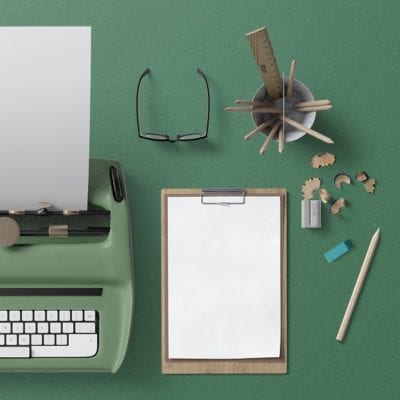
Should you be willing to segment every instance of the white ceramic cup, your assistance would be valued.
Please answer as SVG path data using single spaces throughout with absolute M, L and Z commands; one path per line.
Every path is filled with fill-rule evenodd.
M 300 123 L 306 127 L 311 128 L 316 118 L 316 112 L 303 112 L 295 111 L 294 106 L 297 102 L 314 101 L 315 99 L 311 91 L 305 84 L 295 78 L 293 88 L 293 95 L 287 99 L 285 96 L 285 116 Z M 272 101 L 268 97 L 264 84 L 257 89 L 252 101 L 267 101 L 272 103 L 276 107 L 282 108 L 282 98 Z M 305 132 L 299 130 L 285 123 L 285 142 L 291 142 L 302 138 L 305 134 Z M 252 113 L 252 118 L 256 127 L 265 122 L 270 120 L 273 116 L 273 114 L 267 113 Z M 269 126 L 260 132 L 266 135 L 269 135 L 272 126 Z M 285 78 L 285 86 L 287 89 L 288 78 Z

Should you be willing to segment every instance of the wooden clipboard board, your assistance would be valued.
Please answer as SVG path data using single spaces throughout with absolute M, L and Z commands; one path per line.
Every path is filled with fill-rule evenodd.
M 222 360 L 216 359 L 170 359 L 168 353 L 168 198 L 172 196 L 196 196 L 203 201 L 203 189 L 162 189 L 161 194 L 161 228 L 162 232 L 161 249 L 162 260 L 161 265 L 161 321 L 162 325 L 161 344 L 162 374 L 275 374 L 287 372 L 287 193 L 286 189 L 243 189 L 243 196 L 280 196 L 281 212 L 281 296 L 281 350 L 279 358 L 226 359 Z M 216 190 L 215 196 L 219 195 Z

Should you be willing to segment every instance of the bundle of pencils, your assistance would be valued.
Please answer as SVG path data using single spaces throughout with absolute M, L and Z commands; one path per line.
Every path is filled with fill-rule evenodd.
M 296 61 L 292 60 L 286 93 L 284 82 L 282 89 L 283 94 L 282 101 L 282 107 L 277 107 L 269 101 L 239 100 L 234 101 L 240 107 L 228 107 L 224 110 L 231 112 L 246 112 L 270 114 L 270 119 L 260 125 L 244 136 L 244 140 L 249 140 L 259 132 L 261 132 L 270 126 L 270 130 L 260 150 L 261 155 L 265 153 L 274 137 L 278 136 L 279 148 L 279 153 L 283 152 L 285 143 L 285 133 L 284 128 L 285 124 L 289 125 L 312 136 L 317 139 L 329 144 L 333 143 L 333 140 L 319 132 L 312 129 L 290 118 L 285 115 L 285 95 L 287 99 L 293 96 L 293 90 L 295 77 Z M 299 102 L 293 105 L 292 111 L 301 112 L 313 112 L 329 110 L 332 106 L 329 100 L 314 100 L 316 101 Z

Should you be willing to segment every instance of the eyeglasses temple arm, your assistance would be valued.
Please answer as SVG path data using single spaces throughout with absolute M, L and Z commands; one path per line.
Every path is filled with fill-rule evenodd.
M 204 73 L 198 68 L 197 69 L 197 73 L 202 76 L 206 85 L 207 95 L 207 117 L 206 124 L 205 137 L 209 136 L 208 135 L 209 124 L 210 112 L 210 97 L 209 86 L 208 81 Z
M 141 75 L 138 81 L 137 87 L 136 90 L 136 115 L 137 129 L 139 137 L 142 137 L 140 128 L 139 111 L 139 93 L 140 85 L 142 80 L 146 75 L 150 73 L 150 69 L 148 67 Z

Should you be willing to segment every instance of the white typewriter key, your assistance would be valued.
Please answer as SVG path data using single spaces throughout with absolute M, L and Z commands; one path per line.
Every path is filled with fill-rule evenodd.
M 67 339 L 67 335 L 63 334 L 58 334 L 60 335 L 56 335 L 56 344 L 59 345 L 67 345 L 68 341 Z
M 95 356 L 98 351 L 98 328 L 99 314 L 94 310 L 1 310 L 0 315 L 0 359 L 5 358 L 47 358 L 52 357 L 56 358 L 73 357 L 87 358 Z
M 11 324 L 6 322 L 4 323 L 0 323 L 0 333 L 10 333 L 11 331 Z
M 34 317 L 35 321 L 45 321 L 46 317 L 45 315 L 45 311 L 35 311 L 34 313 Z
M 25 323 L 25 333 L 30 333 L 28 334 L 36 333 L 36 324 L 32 322 L 27 322 L 29 323 Z
M 47 335 L 44 335 L 44 345 L 54 345 L 55 343 L 55 336 L 51 334 Z
M 31 346 L 31 355 L 33 358 L 40 357 L 92 357 L 96 355 L 98 349 L 97 334 L 73 334 L 68 336 L 69 341 L 68 346 Z
M 12 324 L 12 332 L 15 333 L 23 333 L 23 323 L 19 322 L 15 322 L 13 323 Z
M 35 334 L 37 335 L 32 335 L 31 340 L 31 344 L 34 345 L 42 345 L 42 335 L 39 335 Z
M 24 346 L 29 345 L 30 343 L 30 336 L 25 334 L 18 336 L 18 344 Z
M 60 321 L 70 321 L 71 318 L 70 313 L 71 315 L 70 311 L 60 311 L 59 313 L 59 317 Z
M 17 335 L 13 335 L 14 334 L 10 335 L 6 335 L 6 342 L 7 346 L 12 346 L 17 345 Z
M 0 347 L 0 358 L 29 358 L 30 356 L 30 348 L 28 347 L 20 347 L 15 346 L 11 347 Z
M 47 311 L 47 321 L 57 321 L 58 319 L 58 312 L 53 310 L 51 311 Z
M 76 323 L 75 328 L 76 333 L 95 333 L 95 323 Z
M 72 311 L 72 320 L 75 321 L 82 321 L 83 319 L 83 312 L 80 310 L 76 310 Z
M 63 323 L 62 326 L 62 332 L 65 333 L 73 333 L 73 323 L 69 323 L 69 322 L 67 323 Z
M 54 322 L 50 323 L 50 333 L 61 333 L 61 323 L 59 322 Z
M 37 329 L 38 333 L 48 333 L 49 328 L 49 324 L 47 323 L 38 323 L 38 325 Z
M 91 310 L 87 311 L 84 312 L 84 317 L 85 321 L 95 321 L 96 319 L 95 311 Z
M 63 333 L 73 333 L 74 331 L 74 324 L 71 322 L 63 322 Z
M 20 313 L 21 315 L 20 311 L 16 311 L 12 310 L 13 311 L 9 311 L 9 317 L 10 321 L 20 321 L 20 316 L 21 318 Z
M 32 321 L 33 319 L 33 312 L 29 310 L 27 311 L 22 311 L 22 321 Z

